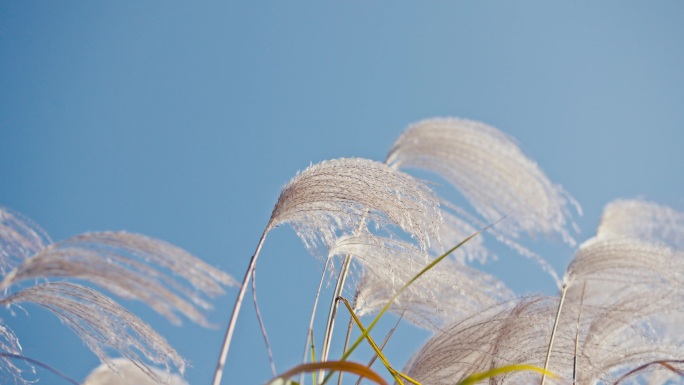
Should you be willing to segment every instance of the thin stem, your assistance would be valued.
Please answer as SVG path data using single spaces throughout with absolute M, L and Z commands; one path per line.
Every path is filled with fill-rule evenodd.
M 350 267 L 352 259 L 352 255 L 347 255 L 341 267 L 340 274 L 337 281 L 333 297 L 332 298 L 325 332 L 321 356 L 321 361 L 325 362 L 328 358 L 331 340 L 334 328 L 335 318 L 337 310 L 338 304 L 337 298 L 341 296 L 348 271 Z M 364 228 L 369 210 L 367 209 L 361 219 L 356 231 L 358 233 Z M 320 377 L 323 378 L 323 373 L 321 370 Z
M 321 355 L 321 361 L 325 362 L 328 358 L 333 329 L 334 329 L 335 318 L 337 311 L 338 301 L 333 300 L 330 307 L 323 344 Z M 342 293 L 346 279 L 347 273 L 351 264 L 352 257 L 351 255 L 347 255 L 342 265 L 335 289 L 333 298 L 337 298 L 342 295 Z
M 565 298 L 567 292 L 568 284 L 564 283 L 562 288 L 562 292 L 552 332 L 549 344 L 542 374 L 541 381 L 540 385 L 544 385 L 546 377 L 546 371 L 547 371 L 553 344 L 557 328 L 559 321 L 562 308 Z
M 24 356 L 16 354 L 0 352 L 0 357 L 4 357 L 22 360 L 27 362 L 31 364 L 39 366 L 49 371 L 63 379 L 68 382 L 74 385 L 79 385 L 79 383 L 73 379 L 62 373 L 56 369 L 48 365 L 34 359 Z
M 258 322 L 261 329 L 262 334 L 266 347 L 272 373 L 274 377 L 277 375 L 277 372 L 275 364 L 271 347 L 269 341 L 264 322 L 260 312 L 257 300 L 256 293 L 256 265 L 253 270 L 252 279 L 252 297 Z
M 577 362 L 579 342 L 580 322 L 581 315 L 586 286 L 586 282 L 584 282 L 580 299 L 576 328 L 576 332 L 574 352 L 573 363 L 573 385 L 577 384 L 576 383 L 577 367 Z
M 322 287 L 327 271 L 328 267 L 331 262 L 331 258 L 328 258 L 324 267 L 319 284 L 314 303 L 312 311 L 306 339 L 304 351 L 304 355 L 302 363 L 305 363 L 310 349 L 311 355 L 311 362 L 315 362 L 315 347 L 313 337 L 313 329 L 317 307 Z M 304 380 L 304 372 L 301 372 L 299 383 L 302 384 Z M 315 373 L 312 373 L 314 380 L 311 384 L 316 384 L 315 377 Z
M 220 385 L 227 356 L 239 313 L 249 281 L 252 276 L 253 272 L 259 253 L 264 242 L 269 228 L 267 228 L 262 235 L 256 248 L 255 252 L 250 261 L 236 300 L 222 346 L 212 385 Z

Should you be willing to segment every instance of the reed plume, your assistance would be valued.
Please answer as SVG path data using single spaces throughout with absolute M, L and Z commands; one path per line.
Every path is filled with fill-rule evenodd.
M 178 325 L 182 315 L 203 326 L 210 326 L 203 313 L 212 307 L 206 297 L 214 297 L 223 293 L 225 286 L 234 285 L 234 280 L 227 274 L 210 266 L 184 250 L 161 240 L 126 232 L 99 232 L 78 235 L 53 244 L 45 231 L 28 219 L 6 209 L 0 209 L 0 243 L 3 247 L 2 256 L 3 277 L 0 283 L 0 305 L 11 306 L 23 303 L 33 303 L 48 309 L 77 334 L 103 363 L 112 364 L 109 355 L 114 351 L 130 360 L 148 375 L 154 375 L 149 362 L 169 368 L 173 366 L 182 373 L 186 363 L 175 350 L 151 327 L 98 290 L 65 280 L 86 281 L 122 298 L 139 300 Z M 21 346 L 18 339 L 4 324 L 0 324 L 0 348 L 9 355 L 0 357 L 0 368 L 19 383 L 25 381 L 11 359 L 21 356 Z
M 559 234 L 566 242 L 575 243 L 567 227 L 572 223 L 569 206 L 574 205 L 579 211 L 579 205 L 561 187 L 551 183 L 535 162 L 524 155 L 513 139 L 495 128 L 479 122 L 453 118 L 434 118 L 413 124 L 397 139 L 387 157 L 387 163 L 395 167 L 424 169 L 442 176 L 464 195 L 486 222 L 494 223 L 504 216 L 514 212 L 510 219 L 497 226 L 499 230 L 503 231 L 516 238 L 522 230 L 528 233 Z

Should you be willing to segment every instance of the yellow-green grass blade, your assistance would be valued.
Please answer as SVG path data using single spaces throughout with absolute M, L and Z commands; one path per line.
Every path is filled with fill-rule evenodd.
M 376 354 L 383 364 L 394 378 L 397 383 L 401 385 L 405 385 L 402 380 L 398 373 L 390 364 L 380 349 L 370 335 L 367 335 L 366 338 L 369 343 Z M 356 315 L 347 299 L 338 296 L 338 300 L 343 302 L 350 313 L 352 318 L 362 332 L 364 333 L 365 329 L 360 319 Z
M 552 378 L 558 378 L 555 374 L 549 371 L 536 366 L 524 364 L 514 364 L 495 368 L 485 372 L 476 373 L 469 376 L 460 381 L 457 385 L 472 385 L 482 380 L 486 379 L 507 373 L 521 371 L 532 371 L 537 372 Z

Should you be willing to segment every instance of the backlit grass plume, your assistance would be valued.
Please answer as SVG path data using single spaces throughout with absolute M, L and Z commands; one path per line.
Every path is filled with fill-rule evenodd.
M 394 302 L 390 310 L 397 314 L 424 328 L 435 330 L 441 329 L 446 321 L 458 319 L 500 302 L 505 299 L 512 298 L 513 294 L 505 285 L 493 277 L 454 260 L 448 259 L 440 262 L 439 268 L 431 269 L 414 285 L 409 286 Z M 359 316 L 375 314 L 396 294 L 398 290 L 433 259 L 411 244 L 403 241 L 367 235 L 341 238 L 330 251 L 331 255 L 345 256 L 353 254 L 360 267 L 361 280 L 357 286 L 357 298 L 355 310 Z
M 523 154 L 514 142 L 498 130 L 480 123 L 451 119 L 434 119 L 411 126 L 395 143 L 385 164 L 362 159 L 340 159 L 317 164 L 299 174 L 284 187 L 248 267 L 226 334 L 226 340 L 217 367 L 213 385 L 218 385 L 241 303 L 266 234 L 273 228 L 284 223 L 290 224 L 315 256 L 339 257 L 340 271 L 334 293 L 320 359 L 326 360 L 336 312 L 337 297 L 344 291 L 346 273 L 350 266 L 357 266 L 362 276 L 356 287 L 356 310 L 361 314 L 374 313 L 391 301 L 393 310 L 419 325 L 436 331 L 451 322 L 513 297 L 512 293 L 499 281 L 465 264 L 473 260 L 485 261 L 489 254 L 481 239 L 475 239 L 457 250 L 452 258 L 440 262 L 440 266 L 407 287 L 406 283 L 427 265 L 434 263 L 436 255 L 485 228 L 491 230 L 497 238 L 534 258 L 559 281 L 553 269 L 542 259 L 510 239 L 524 233 L 560 234 L 567 243 L 573 241 L 566 227 L 573 225 L 569 208 L 575 201 L 559 187 L 551 183 L 536 165 Z M 424 168 L 442 175 L 467 197 L 481 217 L 477 218 L 461 208 L 439 199 L 426 187 L 397 168 Z M 499 221 L 495 230 L 488 225 Z
M 185 362 L 175 350 L 153 329 L 105 295 L 81 285 L 60 282 L 32 286 L 0 300 L 0 305 L 12 305 L 27 302 L 37 304 L 49 310 L 77 334 L 92 351 L 104 362 L 109 362 L 107 350 L 112 349 L 136 363 L 149 374 L 152 374 L 145 364 L 145 360 L 164 365 L 172 364 L 182 373 L 185 368 Z
M 165 242 L 137 234 L 122 232 L 98 232 L 79 235 L 48 246 L 39 251 L 8 273 L 0 283 L 1 290 L 26 280 L 49 277 L 72 278 L 86 280 L 122 297 L 140 300 L 176 324 L 180 323 L 177 312 L 204 326 L 209 326 L 200 308 L 206 310 L 212 307 L 201 295 L 215 296 L 223 293 L 222 285 L 233 285 L 234 282 L 230 276 L 208 265 L 184 250 Z
M 553 322 L 553 306 L 547 298 L 533 296 L 516 300 L 512 300 L 481 309 L 465 318 L 447 326 L 430 339 L 413 357 L 403 371 L 423 384 L 438 385 L 451 385 L 465 378 L 472 373 L 486 371 L 497 367 L 514 363 L 542 366 L 545 351 L 544 336 L 548 336 Z M 514 382 L 512 377 L 522 377 L 519 381 L 529 383 L 539 376 L 529 373 L 517 373 L 491 380 L 494 384 Z
M 271 216 L 267 230 L 284 223 L 290 224 L 309 247 L 322 243 L 328 249 L 341 234 L 352 233 L 366 220 L 391 232 L 391 226 L 396 226 L 416 239 L 423 250 L 438 239 L 439 227 L 442 221 L 439 209 L 439 204 L 430 190 L 423 184 L 406 174 L 395 170 L 381 163 L 361 158 L 328 160 L 310 167 L 291 180 L 282 190 Z
M 628 200 L 620 199 L 612 202 L 605 207 L 597 233 L 597 237 L 604 238 L 611 238 L 624 237 L 640 239 L 646 242 L 663 244 L 679 250 L 684 250 L 684 213 L 656 203 L 639 200 Z
M 203 313 L 211 307 L 208 298 L 224 293 L 224 287 L 235 283 L 229 275 L 208 265 L 184 250 L 161 240 L 126 232 L 102 232 L 82 234 L 54 243 L 35 223 L 3 208 L 0 212 L 0 243 L 3 247 L 2 264 L 5 270 L 0 285 L 0 304 L 7 307 L 27 303 L 32 303 L 48 309 L 76 333 L 103 362 L 110 363 L 109 355 L 114 352 L 131 360 L 150 376 L 154 373 L 147 366 L 148 362 L 184 370 L 185 362 L 175 350 L 152 328 L 108 297 L 93 288 L 69 280 L 94 285 L 122 298 L 139 300 L 175 323 L 181 323 L 180 314 L 203 326 L 210 326 Z M 22 354 L 19 339 L 1 323 L 0 346 L 7 355 L 0 357 L 5 374 L 21 383 L 19 371 L 12 361 Z
M 456 187 L 469 201 L 484 220 L 490 223 L 514 212 L 510 219 L 500 224 L 498 228 L 514 236 L 523 231 L 528 233 L 559 234 L 567 241 L 572 243 L 573 239 L 566 226 L 571 223 L 569 206 L 576 203 L 561 187 L 551 183 L 535 162 L 525 156 L 512 139 L 497 129 L 479 122 L 453 118 L 438 118 L 425 120 L 412 125 L 397 139 L 387 157 L 387 163 L 395 167 L 424 169 L 440 175 Z
M 24 217 L 20 214 L 4 207 L 0 206 L 0 274 L 5 275 L 9 269 L 11 269 L 19 263 L 35 254 L 52 242 L 47 233 L 29 219 Z

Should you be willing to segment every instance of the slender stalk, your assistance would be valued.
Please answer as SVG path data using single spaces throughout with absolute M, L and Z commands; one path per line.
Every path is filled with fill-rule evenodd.
M 306 363 L 307 357 L 310 350 L 311 354 L 311 363 L 315 362 L 315 347 L 313 337 L 313 329 L 317 307 L 321 292 L 323 283 L 324 282 L 328 267 L 331 262 L 331 258 L 328 258 L 324 267 L 319 284 L 314 303 L 312 311 L 306 340 L 305 342 L 304 355 L 302 363 Z M 304 372 L 301 372 L 299 383 L 302 384 L 304 380 Z M 312 373 L 314 380 L 311 384 L 316 384 L 315 377 L 315 373 Z
M 337 312 L 338 302 L 337 298 L 341 296 L 344 286 L 347 274 L 351 265 L 352 255 L 347 255 L 341 267 L 340 273 L 337 281 L 333 297 L 332 298 L 327 322 L 326 327 L 321 355 L 321 361 L 323 362 L 327 361 L 329 353 L 330 345 L 334 328 L 335 318 Z M 361 231 L 365 225 L 369 210 L 366 210 L 357 228 L 357 233 Z M 323 378 L 323 372 L 322 370 L 319 377 Z
M 339 274 L 334 293 L 333 301 L 331 303 L 326 328 L 321 355 L 321 361 L 323 362 L 327 361 L 333 332 L 338 303 L 339 302 L 335 299 L 341 296 L 348 271 L 351 264 L 352 256 L 347 254 L 344 261 Z M 323 378 L 323 372 L 320 373 L 320 378 Z
M 583 286 L 580 301 L 578 312 L 577 322 L 576 327 L 576 332 L 574 352 L 573 363 L 573 385 L 576 385 L 577 363 L 578 351 L 579 343 L 580 321 L 583 304 L 583 302 L 586 286 L 586 281 Z
M 552 332 L 549 344 L 542 374 L 540 385 L 545 385 L 546 373 L 547 371 L 553 344 L 561 312 L 567 291 L 568 286 L 567 283 L 563 283 L 562 292 Z
M 262 235 L 256 248 L 255 252 L 250 261 L 236 300 L 222 346 L 212 385 L 220 385 L 227 356 L 237 320 L 248 284 L 253 272 L 259 254 L 269 228 L 267 228 Z
M 269 341 L 264 322 L 260 312 L 257 300 L 256 293 L 256 267 L 254 267 L 252 275 L 252 297 L 255 310 L 258 321 L 266 347 L 272 373 L 274 377 L 277 375 L 277 372 L 272 351 Z

